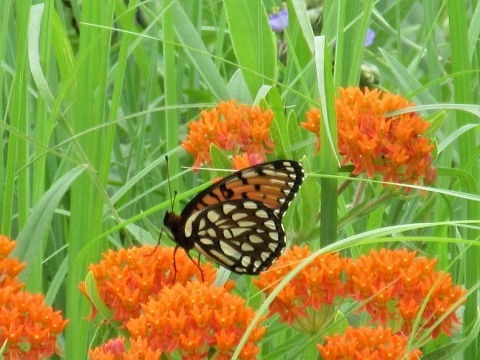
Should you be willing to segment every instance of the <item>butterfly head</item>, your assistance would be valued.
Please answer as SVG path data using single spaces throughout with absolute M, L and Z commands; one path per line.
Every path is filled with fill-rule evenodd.
M 182 220 L 181 216 L 174 214 L 176 213 L 170 212 L 166 212 L 165 216 L 164 217 L 164 225 L 168 228 L 175 234 L 176 230 L 180 227 L 181 220 Z

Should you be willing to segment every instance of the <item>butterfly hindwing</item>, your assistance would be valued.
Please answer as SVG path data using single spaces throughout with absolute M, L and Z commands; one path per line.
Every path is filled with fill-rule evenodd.
M 278 217 L 274 215 L 272 210 L 260 202 L 249 200 L 233 200 L 227 202 L 214 204 L 197 212 L 188 219 L 185 225 L 185 234 L 187 238 L 195 237 L 194 246 L 197 251 L 209 259 L 236 273 L 254 275 L 268 268 L 281 253 L 285 246 L 285 235 L 281 221 Z

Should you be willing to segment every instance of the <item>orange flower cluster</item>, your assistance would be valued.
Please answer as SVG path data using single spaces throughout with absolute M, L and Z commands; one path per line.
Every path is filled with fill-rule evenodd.
M 205 283 L 193 280 L 201 278 L 200 270 L 182 249 L 176 252 L 175 261 L 178 274 L 174 275 L 173 254 L 174 248 L 144 246 L 140 248 L 121 249 L 117 252 L 109 251 L 98 265 L 91 265 L 90 270 L 95 278 L 97 289 L 104 304 L 114 311 L 113 319 L 121 322 L 130 332 L 129 351 L 125 351 L 125 340 L 117 339 L 89 352 L 90 358 L 99 360 L 117 358 L 122 359 L 140 358 L 134 354 L 151 354 L 151 359 L 159 358 L 161 353 L 179 352 L 184 359 L 205 359 L 210 352 L 214 351 L 218 359 L 225 359 L 231 356 L 255 314 L 251 308 L 246 307 L 243 299 L 228 293 L 235 284 L 229 280 L 222 288 L 208 284 L 216 278 L 216 271 L 208 262 L 202 270 Z M 260 339 L 266 328 L 258 327 L 242 350 L 240 359 L 253 359 L 259 349 L 254 343 Z M 88 299 L 86 283 L 82 282 L 80 289 Z M 92 303 L 92 319 L 97 311 Z M 173 286 L 174 276 L 176 280 Z
M 370 91 L 367 87 L 363 93 L 358 87 L 340 88 L 340 94 L 335 100 L 338 130 L 338 144 L 340 154 L 344 156 L 342 166 L 351 162 L 355 167 L 354 176 L 364 171 L 372 179 L 376 171 L 382 173 L 384 181 L 413 184 L 421 184 L 422 180 L 427 184 L 432 184 L 436 177 L 436 170 L 432 165 L 433 157 L 431 152 L 434 148 L 429 139 L 422 136 L 431 124 L 424 120 L 414 112 L 406 113 L 394 116 L 386 117 L 386 113 L 410 108 L 415 105 L 399 95 L 395 96 L 388 92 L 382 92 L 377 89 Z M 320 147 L 320 111 L 314 107 L 307 115 L 307 122 L 300 123 L 303 127 L 317 135 L 317 151 Z
M 315 333 L 317 328 L 322 328 L 332 320 L 326 316 L 321 323 L 316 322 L 309 317 L 316 314 L 305 311 L 310 307 L 319 311 L 325 305 L 332 305 L 339 295 L 343 295 L 343 286 L 340 276 L 343 270 L 343 263 L 338 254 L 325 253 L 317 257 L 281 290 L 270 305 L 269 316 L 278 313 L 281 317 L 281 322 L 285 322 L 303 332 Z M 307 245 L 301 248 L 295 245 L 292 249 L 288 249 L 283 255 L 279 257 L 269 271 L 261 273 L 259 278 L 251 281 L 268 295 L 276 288 L 271 284 L 276 284 L 294 269 L 298 263 L 311 254 Z M 309 325 L 315 324 L 314 329 Z
M 336 312 L 341 302 L 351 299 L 360 304 L 359 311 L 364 310 L 370 315 L 372 324 L 379 326 L 391 326 L 400 335 L 411 336 L 413 324 L 417 321 L 416 336 L 420 333 L 430 334 L 434 340 L 442 330 L 448 337 L 460 322 L 454 311 L 464 302 L 465 290 L 453 285 L 450 274 L 434 271 L 436 260 L 429 261 L 426 257 L 416 257 L 416 253 L 405 250 L 387 250 L 383 249 L 379 252 L 372 250 L 369 255 L 362 255 L 356 260 L 349 258 L 339 258 L 338 254 L 325 253 L 317 257 L 299 272 L 271 303 L 269 316 L 278 313 L 283 321 L 302 331 L 314 334 L 322 330 Z M 301 261 L 311 255 L 307 245 L 301 248 L 295 246 L 279 258 L 268 272 L 261 273 L 259 280 L 253 280 L 254 284 L 268 295 L 274 290 L 273 284 L 277 284 Z M 422 303 L 425 309 L 420 311 Z M 305 324 L 314 324 L 314 326 L 305 326 Z M 319 320 L 319 313 L 324 319 Z
M 92 264 L 88 267 L 94 277 L 99 294 L 104 304 L 109 308 L 115 310 L 113 320 L 125 322 L 140 315 L 142 304 L 146 303 L 152 295 L 160 292 L 163 288 L 173 286 L 174 276 L 176 283 L 184 284 L 193 278 L 202 279 L 200 269 L 187 255 L 183 249 L 178 250 L 175 257 L 176 268 L 180 269 L 175 276 L 173 258 L 174 248 L 146 246 L 125 249 L 121 248 L 116 252 L 110 249 L 103 257 L 104 259 L 96 265 Z M 208 262 L 202 270 L 205 281 L 214 282 L 216 275 L 216 270 Z M 85 296 L 89 298 L 84 281 L 79 288 Z M 92 313 L 90 317 L 92 319 L 97 315 L 97 309 L 91 304 Z
M 9 255 L 16 245 L 16 241 L 11 241 L 6 237 L 0 235 L 0 272 L 1 276 L 0 285 L 0 343 L 4 348 L 2 353 L 3 359 L 35 359 L 50 358 L 54 352 L 60 355 L 60 350 L 56 344 L 56 338 L 69 322 L 61 317 L 60 311 L 54 312 L 52 308 L 46 306 L 43 295 L 20 291 L 25 284 L 19 282 L 17 277 L 26 264 L 18 262 L 18 259 L 9 259 Z
M 182 140 L 182 146 L 194 156 L 194 169 L 198 169 L 202 163 L 211 163 L 210 148 L 211 143 L 221 149 L 233 151 L 235 168 L 239 169 L 264 162 L 266 158 L 266 153 L 271 152 L 274 145 L 270 138 L 269 131 L 274 115 L 269 109 L 265 111 L 256 106 L 250 107 L 243 104 L 237 105 L 234 99 L 229 102 L 221 102 L 216 109 L 209 111 L 201 111 L 199 120 L 189 123 L 189 133 L 186 140 Z
M 158 349 L 164 352 L 171 352 L 178 349 L 182 357 L 186 359 L 205 359 L 213 346 L 216 354 L 215 359 L 229 359 L 256 313 L 250 308 L 245 306 L 245 300 L 228 292 L 223 288 L 197 282 L 190 282 L 185 285 L 175 285 L 171 288 L 164 288 L 156 300 L 152 300 L 143 306 L 144 312 L 139 318 L 130 320 L 127 324 L 127 328 L 133 337 L 148 338 L 153 349 Z M 266 327 L 257 327 L 250 335 L 248 341 L 241 351 L 239 359 L 253 359 L 259 350 L 255 344 L 263 335 Z
M 409 252 L 405 249 L 401 250 L 387 250 L 382 248 L 380 252 L 371 249 L 369 256 L 363 255 L 356 260 L 345 259 L 345 272 L 347 276 L 345 288 L 348 293 L 354 300 L 365 303 L 362 307 L 371 316 L 373 321 L 384 326 L 390 321 L 395 322 L 402 334 L 410 335 L 414 324 L 421 315 L 421 320 L 417 325 L 416 333 L 431 332 L 432 338 L 436 339 L 441 331 L 450 336 L 455 328 L 460 322 L 455 311 L 466 299 L 462 299 L 466 292 L 459 286 L 454 286 L 450 274 L 434 271 L 437 259 L 429 260 L 425 257 L 416 257 L 416 252 Z M 420 312 L 422 304 L 426 307 Z M 398 310 L 392 313 L 391 308 Z
M 392 335 L 390 329 L 385 329 L 381 328 L 373 329 L 366 327 L 361 327 L 357 329 L 349 326 L 345 331 L 344 335 L 335 334 L 331 337 L 326 335 L 326 345 L 316 345 L 321 355 L 324 360 L 349 359 L 353 360 L 400 359 L 420 359 L 422 352 L 416 349 L 408 352 L 407 347 L 408 339 L 398 335 Z

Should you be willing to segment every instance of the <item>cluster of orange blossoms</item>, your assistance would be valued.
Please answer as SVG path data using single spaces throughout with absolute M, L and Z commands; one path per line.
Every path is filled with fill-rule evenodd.
M 355 168 L 352 174 L 356 175 L 364 171 L 373 179 L 375 171 L 383 174 L 383 180 L 389 182 L 419 184 L 432 184 L 436 177 L 436 170 L 432 165 L 433 157 L 431 151 L 435 148 L 427 137 L 422 136 L 431 124 L 423 119 L 415 112 L 386 117 L 385 113 L 407 109 L 415 105 L 399 95 L 394 95 L 388 92 L 382 92 L 377 89 L 370 91 L 367 87 L 363 92 L 357 87 L 340 88 L 340 93 L 335 102 L 337 119 L 339 152 L 344 158 L 341 165 L 352 163 Z M 317 151 L 320 147 L 320 110 L 313 107 L 307 114 L 307 122 L 301 123 L 303 127 L 317 135 Z
M 450 336 L 456 325 L 460 323 L 455 311 L 464 301 L 465 290 L 458 286 L 454 286 L 449 274 L 434 271 L 436 259 L 430 261 L 424 257 L 416 257 L 416 253 L 405 250 L 389 250 L 383 249 L 379 252 L 372 250 L 369 255 L 362 255 L 356 260 L 349 258 L 341 258 L 336 254 L 327 253 L 317 256 L 292 279 L 271 302 L 269 317 L 278 312 L 283 322 L 287 322 L 298 330 L 314 334 L 324 329 L 326 324 L 331 323 L 340 304 L 348 299 L 353 299 L 359 307 L 358 312 L 365 310 L 374 325 L 391 328 L 399 336 L 418 336 L 428 334 L 435 340 L 441 331 Z M 260 273 L 260 278 L 253 280 L 254 284 L 268 295 L 276 288 L 271 284 L 277 284 L 304 259 L 311 255 L 308 246 L 301 247 L 295 246 L 278 259 L 268 272 Z M 318 314 L 322 315 L 324 319 L 318 319 Z
M 374 329 L 362 326 L 358 328 L 348 327 L 345 331 L 344 335 L 335 334 L 331 337 L 326 335 L 326 345 L 316 345 L 321 355 L 324 360 L 350 359 L 354 360 L 399 359 L 420 359 L 421 352 L 418 350 L 414 350 L 409 353 L 407 349 L 408 339 L 403 336 L 397 335 L 392 335 L 390 329 L 384 329 L 381 327 Z
M 216 271 L 209 263 L 202 269 L 205 282 L 192 281 L 192 279 L 201 279 L 200 270 L 182 249 L 177 251 L 175 259 L 176 267 L 182 270 L 175 275 L 172 259 L 174 249 L 160 247 L 144 246 L 140 248 L 121 249 L 117 252 L 109 251 L 98 265 L 90 266 L 102 302 L 110 309 L 115 310 L 111 320 L 121 321 L 123 327 L 128 329 L 130 349 L 126 351 L 125 340 L 119 338 L 89 352 L 90 358 L 98 360 L 110 359 L 114 353 L 118 358 L 128 359 L 145 354 L 153 354 L 148 358 L 159 359 L 161 353 L 169 353 L 178 352 L 183 358 L 194 359 L 205 359 L 213 350 L 216 359 L 230 359 L 245 331 L 252 321 L 256 313 L 250 308 L 245 306 L 245 300 L 228 292 L 235 286 L 230 280 L 223 288 L 211 285 L 216 276 Z M 240 353 L 239 359 L 253 359 L 259 350 L 255 344 L 263 335 L 265 328 L 257 326 Z M 82 283 L 80 288 L 87 298 L 91 301 L 86 284 Z M 92 301 L 92 317 L 97 311 Z
M 19 282 L 18 276 L 26 264 L 18 262 L 18 259 L 9 259 L 9 255 L 16 245 L 16 241 L 11 241 L 6 237 L 0 235 L 0 272 L 1 276 L 0 285 L 0 344 L 4 346 L 1 359 L 39 359 L 50 358 L 54 352 L 60 355 L 60 350 L 56 344 L 56 337 L 63 331 L 69 320 L 63 320 L 60 311 L 54 312 L 52 308 L 45 305 L 43 295 L 20 291 L 25 284 Z
M 235 169 L 240 169 L 261 163 L 266 160 L 266 153 L 271 152 L 274 145 L 270 138 L 269 131 L 274 115 L 270 110 L 263 110 L 256 106 L 250 107 L 243 104 L 237 105 L 234 99 L 229 102 L 222 102 L 214 109 L 210 111 L 201 111 L 199 120 L 190 122 L 187 140 L 183 140 L 182 145 L 188 152 L 194 156 L 194 169 L 198 169 L 202 163 L 211 163 L 210 148 L 212 144 L 221 149 L 232 151 Z

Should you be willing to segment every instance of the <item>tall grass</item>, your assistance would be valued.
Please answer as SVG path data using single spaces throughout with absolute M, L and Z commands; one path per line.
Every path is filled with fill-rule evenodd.
M 88 272 L 88 264 L 97 263 L 106 249 L 156 242 L 163 223 L 163 214 L 171 207 L 169 186 L 179 193 L 174 207 L 177 212 L 214 174 L 209 171 L 191 172 L 192 157 L 179 146 L 188 131 L 187 125 L 203 109 L 214 107 L 219 101 L 233 98 L 240 102 L 266 104 L 276 112 L 276 149 L 271 158 L 301 159 L 308 177 L 285 221 L 286 229 L 314 249 L 329 247 L 357 255 L 371 248 L 406 246 L 438 260 L 437 268 L 451 273 L 455 283 L 472 290 L 464 307 L 462 327 L 454 338 L 443 337 L 423 350 L 426 355 L 442 349 L 449 358 L 478 359 L 479 338 L 474 333 L 478 321 L 479 251 L 479 132 L 480 100 L 478 68 L 480 52 L 478 47 L 480 3 L 453 0 L 351 1 L 324 2 L 322 36 L 313 32 L 303 0 L 288 0 L 290 25 L 283 37 L 288 46 L 285 64 L 277 61 L 277 38 L 268 25 L 267 13 L 281 2 L 248 0 L 150 1 L 84 0 L 68 8 L 60 1 L 48 1 L 34 5 L 30 0 L 5 1 L 0 17 L 0 133 L 2 139 L 0 177 L 0 233 L 18 241 L 15 255 L 28 264 L 23 277 L 29 291 L 47 293 L 47 301 L 71 320 L 61 340 L 66 359 L 84 359 L 98 327 L 85 319 L 90 305 L 77 288 Z M 379 68 L 380 89 L 400 94 L 418 104 L 421 115 L 435 123 L 437 183 L 407 196 L 396 196 L 369 212 L 352 212 L 349 206 L 354 193 L 352 189 L 337 197 L 339 182 L 352 177 L 338 166 L 334 96 L 339 86 L 358 85 L 361 64 L 366 62 Z M 316 358 L 314 343 L 320 339 L 301 335 L 270 318 L 260 358 Z M 322 150 L 315 156 L 315 139 L 297 126 L 319 99 L 323 111 Z M 365 186 L 364 205 L 386 191 L 379 182 L 364 179 L 353 187 Z M 235 277 L 248 300 L 259 295 L 250 286 L 251 278 Z M 363 44 L 367 27 L 376 31 L 375 44 L 366 48 Z M 72 25 L 72 17 L 77 18 L 79 35 Z M 175 245 L 164 235 L 162 244 Z M 138 24 L 139 11 L 146 24 Z M 303 353 L 305 342 L 313 345 Z M 167 170 L 164 155 L 170 158 Z

